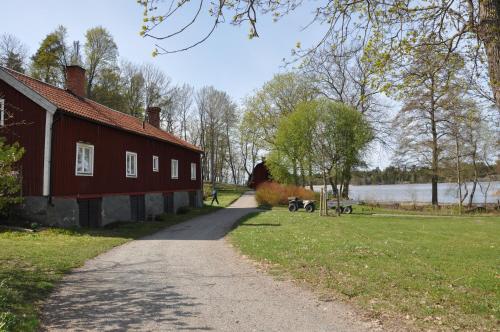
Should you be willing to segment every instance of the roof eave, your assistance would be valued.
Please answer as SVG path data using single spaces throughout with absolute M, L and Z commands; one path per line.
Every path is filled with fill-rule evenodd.
M 0 68 L 0 79 L 16 90 L 41 107 L 51 114 L 55 113 L 58 107 L 52 103 L 41 95 L 20 81 L 2 68 Z

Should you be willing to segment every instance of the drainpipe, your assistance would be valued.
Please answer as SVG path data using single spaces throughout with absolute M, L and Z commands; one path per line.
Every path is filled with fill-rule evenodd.
M 52 193 L 53 185 L 54 172 L 53 167 L 54 152 L 53 145 L 54 147 L 55 128 L 55 124 L 62 118 L 62 114 L 60 112 L 56 111 L 53 116 L 53 119 L 51 127 L 51 139 L 50 143 L 51 145 L 50 150 L 49 171 L 50 176 L 49 180 L 48 197 L 48 204 L 52 206 L 54 206 L 52 199 L 53 199 Z

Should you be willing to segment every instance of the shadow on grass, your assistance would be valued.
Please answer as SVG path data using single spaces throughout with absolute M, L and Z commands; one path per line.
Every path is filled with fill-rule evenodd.
M 0 312 L 6 312 L 11 318 L 1 321 L 6 317 L 0 317 L 0 325 L 5 324 L 5 331 L 13 330 L 25 331 L 34 330 L 38 324 L 38 320 L 35 313 L 28 304 L 37 302 L 45 298 L 52 290 L 55 281 L 59 280 L 61 273 L 54 272 L 48 273 L 42 269 L 29 265 L 19 261 L 4 261 L 0 260 L 2 267 L 0 270 Z
M 282 225 L 280 224 L 263 223 L 259 224 L 247 223 L 244 223 L 239 225 L 239 226 L 244 227 L 248 226 L 263 227 L 267 227 L 271 226 L 272 227 L 277 227 Z
M 247 223 L 245 222 L 251 219 L 252 219 L 262 213 L 267 211 L 259 208 L 259 210 L 252 212 L 249 213 L 241 217 L 237 222 L 233 224 L 231 230 L 235 229 L 239 227 L 249 226 L 252 227 L 259 226 L 264 227 L 268 227 L 281 226 L 281 224 L 280 223 L 272 224 L 268 223 L 264 224 Z

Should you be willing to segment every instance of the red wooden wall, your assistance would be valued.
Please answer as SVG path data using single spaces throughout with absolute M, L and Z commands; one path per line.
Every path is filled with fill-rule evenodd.
M 107 126 L 95 123 L 63 113 L 59 113 L 54 119 L 53 166 L 53 196 L 90 196 L 104 194 L 158 192 L 164 192 L 178 190 L 197 190 L 201 188 L 200 153 L 158 140 L 130 133 Z M 76 142 L 82 142 L 94 145 L 94 176 L 75 176 Z M 138 178 L 126 178 L 125 155 L 126 151 L 138 153 Z M 177 159 L 179 163 L 179 179 L 171 179 L 171 159 Z M 152 172 L 152 155 L 159 155 L 159 172 Z M 190 166 L 192 162 L 197 164 L 197 180 L 191 180 L 191 171 Z
M 5 99 L 5 107 L 7 112 L 14 115 L 14 118 L 6 119 L 6 128 L 0 128 L 0 136 L 6 137 L 9 144 L 17 142 L 25 148 L 25 153 L 20 165 L 23 178 L 22 194 L 25 196 L 38 196 L 43 194 L 43 171 L 45 132 L 45 110 L 8 85 L 4 82 L 0 80 L 0 98 Z
M 262 183 L 270 181 L 271 179 L 269 171 L 264 162 L 260 162 L 262 163 L 257 164 L 254 169 L 252 173 L 250 183 L 249 181 L 249 186 L 254 189 L 255 189 Z

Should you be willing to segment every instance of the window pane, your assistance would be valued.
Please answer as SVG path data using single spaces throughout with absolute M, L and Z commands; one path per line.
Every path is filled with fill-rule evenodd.
M 88 148 L 84 148 L 83 168 L 83 172 L 88 173 L 90 173 L 90 149 Z
M 82 170 L 82 148 L 80 147 L 78 147 L 77 152 L 77 172 L 81 172 Z
M 93 158 L 94 160 L 93 152 L 94 154 L 93 146 L 77 143 L 76 156 L 76 166 L 75 164 L 76 175 L 93 175 Z

